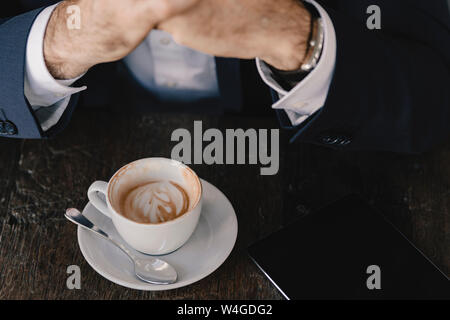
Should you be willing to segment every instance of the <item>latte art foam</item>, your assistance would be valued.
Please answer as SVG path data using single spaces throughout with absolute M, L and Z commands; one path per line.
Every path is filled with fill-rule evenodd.
M 169 221 L 175 219 L 188 211 L 189 207 L 189 198 L 186 192 L 181 186 L 174 182 L 170 181 L 153 181 L 133 188 L 127 192 L 125 194 L 120 202 L 120 207 L 122 215 L 134 221 L 141 223 L 151 223 L 155 224 Z

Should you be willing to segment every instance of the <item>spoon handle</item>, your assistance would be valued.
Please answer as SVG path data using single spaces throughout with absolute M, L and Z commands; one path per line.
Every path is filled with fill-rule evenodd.
M 73 208 L 66 210 L 65 216 L 68 220 L 82 227 L 87 230 L 91 231 L 103 237 L 111 242 L 125 253 L 130 259 L 134 261 L 133 255 L 121 244 L 117 242 L 105 232 L 99 228 L 95 225 L 78 210 Z

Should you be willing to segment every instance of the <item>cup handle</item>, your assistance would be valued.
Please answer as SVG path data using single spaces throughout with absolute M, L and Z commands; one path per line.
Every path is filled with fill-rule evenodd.
M 100 198 L 98 192 L 102 193 L 106 198 L 107 194 L 108 183 L 107 183 L 103 181 L 96 181 L 89 187 L 88 192 L 88 198 L 92 205 L 102 213 L 108 217 L 111 218 L 110 210 L 109 210 L 107 205 L 105 201 L 101 198 Z

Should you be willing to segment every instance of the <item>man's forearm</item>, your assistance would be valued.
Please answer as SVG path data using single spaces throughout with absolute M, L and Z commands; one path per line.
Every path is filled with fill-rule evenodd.
M 234 0 L 227 1 L 219 0 L 202 1 L 185 12 L 159 24 L 158 27 L 172 34 L 175 40 L 181 44 L 202 52 L 216 56 L 246 59 L 262 58 L 266 62 L 280 70 L 294 70 L 299 68 L 304 60 L 311 28 L 311 15 L 300 0 L 250 0 L 246 1 Z
M 73 0 L 61 2 L 52 15 L 48 24 L 44 42 L 44 54 L 48 69 L 56 79 L 71 79 L 85 73 L 88 69 L 97 64 L 120 60 L 137 47 L 154 27 L 160 21 L 185 10 L 199 0 L 156 0 L 152 1 L 126 0 L 112 2 L 108 0 Z M 78 6 L 81 20 L 80 28 L 67 28 L 67 22 L 68 17 L 67 8 L 74 5 Z

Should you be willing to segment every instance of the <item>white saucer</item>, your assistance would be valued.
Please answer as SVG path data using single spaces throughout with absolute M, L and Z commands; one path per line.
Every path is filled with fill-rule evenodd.
M 115 246 L 94 233 L 78 227 L 78 241 L 82 254 L 91 267 L 102 276 L 115 283 L 132 289 L 154 291 L 174 289 L 189 285 L 202 279 L 216 270 L 226 259 L 232 251 L 237 237 L 238 225 L 234 209 L 225 195 L 214 186 L 202 179 L 204 201 L 201 215 L 198 226 L 186 244 L 175 252 L 161 257 L 175 268 L 178 273 L 178 281 L 170 285 L 154 285 L 145 283 L 139 280 L 134 274 L 132 262 Z M 98 211 L 92 204 L 88 203 L 83 212 L 92 222 L 121 242 L 137 256 L 146 256 L 137 252 L 127 245 L 118 234 L 111 220 Z

